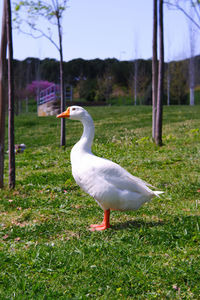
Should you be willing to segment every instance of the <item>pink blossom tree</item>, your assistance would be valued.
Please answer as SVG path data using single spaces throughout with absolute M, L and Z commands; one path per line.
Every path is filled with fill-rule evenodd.
M 35 97 L 36 97 L 37 100 L 37 97 L 40 91 L 45 89 L 49 87 L 54 84 L 53 82 L 45 81 L 31 81 L 33 82 L 27 85 L 25 90 L 26 92 L 25 94 L 30 97 L 30 96 Z

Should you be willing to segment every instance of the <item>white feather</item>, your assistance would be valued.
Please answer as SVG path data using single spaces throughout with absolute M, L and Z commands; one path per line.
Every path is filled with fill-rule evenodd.
M 119 165 L 109 160 L 95 156 L 91 151 L 91 147 L 94 136 L 94 127 L 92 118 L 82 107 L 74 106 L 70 108 L 70 119 L 80 120 L 83 124 L 84 129 L 83 134 L 80 140 L 72 149 L 71 154 L 72 173 L 77 184 L 87 193 L 93 197 L 104 210 L 110 209 L 115 210 L 136 210 L 144 203 L 150 201 L 154 196 L 158 196 L 163 192 L 157 191 L 152 191 L 148 186 L 152 186 L 141 179 L 132 175 Z

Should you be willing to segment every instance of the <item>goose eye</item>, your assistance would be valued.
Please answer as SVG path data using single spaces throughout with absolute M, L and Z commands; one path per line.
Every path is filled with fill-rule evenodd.
M 72 111 L 75 111 L 76 109 L 77 108 L 72 108 Z

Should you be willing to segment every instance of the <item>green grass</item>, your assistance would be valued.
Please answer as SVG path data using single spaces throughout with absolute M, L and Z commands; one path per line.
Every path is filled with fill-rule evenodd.
M 89 232 L 89 224 L 102 221 L 103 213 L 93 199 L 80 190 L 72 178 L 70 163 L 70 148 L 80 137 L 82 130 L 80 122 L 67 120 L 66 130 L 67 146 L 65 150 L 59 147 L 60 129 L 60 121 L 54 117 L 39 118 L 33 114 L 21 115 L 16 118 L 16 143 L 25 143 L 27 147 L 25 153 L 16 155 L 16 189 L 11 191 L 6 188 L 0 191 L 0 299 L 199 299 L 200 291 L 200 257 L 199 253 L 200 239 L 200 200 L 199 196 L 200 146 L 200 106 L 192 107 L 164 107 L 163 147 L 159 148 L 151 140 L 151 107 L 93 107 L 87 108 L 95 120 L 96 132 L 93 148 L 94 153 L 117 162 L 133 174 L 142 178 L 165 192 L 164 196 L 153 200 L 134 212 L 111 212 L 111 228 L 103 232 Z M 6 155 L 6 171 L 5 178 L 7 183 L 8 160 Z

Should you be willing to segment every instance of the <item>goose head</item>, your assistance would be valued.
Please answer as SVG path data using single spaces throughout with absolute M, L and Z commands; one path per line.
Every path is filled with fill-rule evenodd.
M 57 114 L 57 118 L 68 118 L 74 120 L 82 120 L 86 117 L 88 116 L 88 115 L 87 111 L 83 108 L 79 106 L 71 106 L 67 108 L 67 110 L 62 113 L 58 115 Z

